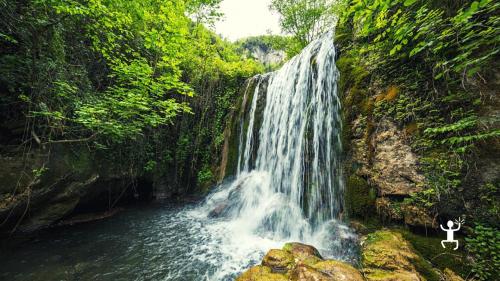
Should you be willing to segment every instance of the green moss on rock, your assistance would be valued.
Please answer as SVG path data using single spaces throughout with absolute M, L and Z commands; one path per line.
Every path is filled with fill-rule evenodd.
M 440 281 L 440 275 L 434 270 L 429 262 L 425 260 L 399 232 L 391 230 L 381 230 L 376 232 L 369 234 L 363 244 L 362 255 L 362 262 L 366 276 L 368 280 L 431 280 Z
M 263 280 L 270 281 L 288 281 L 288 277 L 287 276 L 283 274 L 273 273 L 271 269 L 271 268 L 264 266 L 254 266 L 245 272 L 236 279 L 236 281 L 265 281 Z
M 294 265 L 294 259 L 293 255 L 289 252 L 284 250 L 275 249 L 271 249 L 264 257 L 262 261 L 262 266 L 266 266 L 271 268 L 273 272 L 278 272 L 282 273 L 286 272 L 291 269 Z
M 370 216 L 375 213 L 375 205 L 376 193 L 374 189 L 369 186 L 366 180 L 356 175 L 352 175 L 348 178 L 347 182 L 345 198 L 345 204 L 348 212 L 350 216 L 365 218 Z

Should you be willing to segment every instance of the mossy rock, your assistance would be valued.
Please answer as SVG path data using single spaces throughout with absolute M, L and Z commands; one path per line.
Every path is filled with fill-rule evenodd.
M 366 280 L 373 281 L 420 281 L 424 280 L 419 274 L 415 272 L 401 271 L 390 271 L 378 269 L 364 269 L 363 272 Z
M 271 268 L 273 272 L 284 273 L 293 268 L 294 264 L 294 257 L 291 253 L 284 250 L 276 249 L 271 249 L 264 257 L 262 261 L 262 265 Z
M 364 242 L 362 250 L 362 262 L 365 274 L 369 277 L 368 280 L 419 280 L 423 279 L 428 280 L 440 280 L 439 274 L 434 270 L 429 262 L 425 260 L 399 232 L 391 230 L 382 230 L 369 234 Z M 398 273 L 396 274 L 403 276 L 408 279 L 390 279 L 384 279 L 383 276 Z M 410 279 L 416 276 L 421 279 Z
M 288 281 L 288 277 L 287 276 L 283 274 L 273 273 L 271 269 L 271 268 L 264 266 L 258 265 L 260 266 L 255 266 L 251 268 L 245 272 L 236 279 L 236 281 Z
M 364 279 L 360 272 L 357 269 L 346 263 L 334 260 L 324 260 L 312 265 L 312 269 L 313 268 L 332 277 L 337 281 L 363 281 Z
M 342 262 L 333 260 L 323 260 L 320 255 L 317 249 L 309 245 L 298 243 L 286 243 L 282 250 L 276 249 L 270 250 L 263 259 L 262 264 L 249 269 L 236 279 L 238 281 L 269 281 L 278 280 L 301 281 L 313 280 L 324 281 L 362 281 L 364 280 L 360 272 L 352 266 Z
M 282 249 L 288 252 L 293 255 L 295 262 L 300 262 L 306 264 L 311 265 L 322 260 L 323 259 L 318 250 L 312 246 L 294 242 L 286 243 Z
M 405 230 L 401 230 L 403 237 L 408 240 L 417 251 L 425 258 L 432 261 L 433 265 L 440 270 L 446 271 L 446 269 L 451 270 L 462 276 L 467 276 L 471 270 L 470 264 L 467 259 L 467 255 L 463 248 L 459 248 L 457 251 L 450 248 L 443 249 L 440 244 L 443 237 L 439 236 L 427 236 L 418 234 Z M 463 242 L 460 237 L 457 237 L 461 243 L 463 246 Z
M 306 281 L 310 280 L 327 281 L 336 281 L 333 278 L 325 273 L 319 271 L 308 265 L 304 264 L 299 264 L 294 268 L 290 274 L 290 281 Z
M 374 189 L 369 186 L 366 180 L 356 175 L 352 175 L 348 178 L 347 182 L 345 198 L 345 203 L 347 210 L 350 215 L 354 217 L 367 218 L 375 213 L 375 207 L 376 193 Z

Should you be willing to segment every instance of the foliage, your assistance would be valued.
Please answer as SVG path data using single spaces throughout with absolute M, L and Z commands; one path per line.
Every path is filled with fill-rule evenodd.
M 490 0 L 477 1 L 377 0 L 347 0 L 340 3 L 336 40 L 341 47 L 341 74 L 350 75 L 354 69 L 362 69 L 371 75 L 357 83 L 350 81 L 357 77 L 341 78 L 341 86 L 348 94 L 346 101 L 349 105 L 353 99 L 369 105 L 367 109 L 358 111 L 366 121 L 366 132 L 370 134 L 368 128 L 386 118 L 393 120 L 404 130 L 402 136 L 418 155 L 421 171 L 425 174 L 427 181 L 424 190 L 404 199 L 405 204 L 415 204 L 443 217 L 466 216 L 471 223 L 486 223 L 497 226 L 498 220 L 498 189 L 494 174 L 488 183 L 476 166 L 485 151 L 498 152 L 499 130 L 489 120 L 494 118 L 486 108 L 493 103 L 490 96 L 495 94 L 496 67 L 498 59 L 498 44 L 500 39 L 499 18 L 500 4 Z M 488 272 L 489 269 L 480 269 L 490 257 L 484 254 L 475 257 L 477 272 Z M 352 62 L 353 66 L 342 66 L 342 62 Z M 360 97 L 351 97 L 356 92 Z
M 335 20 L 333 9 L 335 6 L 332 1 L 326 0 L 272 0 L 270 8 L 276 11 L 280 14 L 280 24 L 283 30 L 284 31 L 291 34 L 295 37 L 302 47 L 304 47 L 310 42 L 315 39 L 326 31 L 332 28 Z
M 221 39 L 203 25 L 211 23 L 221 15 L 217 10 L 220 0 L 150 0 L 144 1 L 106 0 L 75 1 L 71 0 L 33 0 L 29 1 L 0 1 L 0 121 L 0 129 L 4 130 L 5 124 L 20 124 L 25 129 L 8 130 L 7 141 L 16 144 L 78 143 L 125 161 L 135 173 L 146 172 L 163 175 L 175 171 L 174 182 L 179 185 L 188 181 L 196 184 L 197 170 L 203 167 L 212 167 L 218 159 L 209 156 L 221 147 L 221 137 L 229 111 L 241 85 L 245 79 L 263 70 L 261 65 L 252 60 L 242 58 L 235 45 Z M 174 153 L 184 136 L 188 136 L 184 153 Z
M 469 252 L 471 253 L 475 260 L 473 267 L 473 271 L 479 280 L 491 280 L 499 275 L 500 263 L 500 230 L 482 225 L 476 225 L 473 231 L 474 233 L 471 238 L 466 238 L 466 246 Z
M 428 67 L 432 68 L 433 76 L 437 79 L 444 77 L 450 79 L 450 73 L 464 73 L 469 76 L 474 74 L 498 53 L 498 48 L 493 47 L 498 42 L 500 22 L 497 14 L 500 4 L 492 0 L 470 1 L 456 12 L 454 16 L 448 17 L 446 2 L 439 7 L 431 7 L 426 1 L 408 0 L 389 1 L 385 0 L 353 0 L 346 3 L 345 13 L 342 17 L 344 25 L 348 21 L 354 22 L 354 31 L 359 40 L 368 39 L 373 43 L 360 49 L 360 53 L 370 53 L 382 63 L 390 62 L 397 59 L 407 59 L 422 60 Z

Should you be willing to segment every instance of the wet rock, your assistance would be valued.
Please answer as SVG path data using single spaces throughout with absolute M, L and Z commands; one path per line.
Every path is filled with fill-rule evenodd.
M 287 276 L 283 275 L 284 274 L 272 273 L 272 272 L 271 268 L 264 266 L 254 266 L 245 272 L 236 279 L 236 281 L 288 281 L 288 280 Z
M 227 202 L 223 202 L 218 205 L 212 210 L 209 212 L 208 217 L 212 218 L 216 218 L 221 216 L 228 207 L 228 203 Z
M 294 257 L 291 253 L 283 250 L 275 249 L 271 249 L 264 257 L 262 263 L 263 266 L 271 267 L 272 272 L 279 273 L 285 273 L 289 270 L 293 268 L 295 262 Z

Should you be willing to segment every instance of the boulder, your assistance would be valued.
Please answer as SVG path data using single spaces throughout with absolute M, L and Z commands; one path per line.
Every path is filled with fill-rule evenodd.
M 294 257 L 291 253 L 284 250 L 276 249 L 271 249 L 264 257 L 262 261 L 262 265 L 271 268 L 273 272 L 284 273 L 293 268 L 295 262 Z
M 380 230 L 368 235 L 367 235 L 362 243 L 362 258 L 363 272 L 367 280 L 426 280 L 428 276 L 435 280 L 439 280 L 439 274 L 433 269 L 431 265 L 416 252 L 408 241 L 404 239 L 401 233 L 389 230 Z
M 290 280 L 299 281 L 336 281 L 333 277 L 326 274 L 315 269 L 314 268 L 304 264 L 299 264 L 292 270 L 290 276 Z
M 270 250 L 264 257 L 261 265 L 252 267 L 237 278 L 236 281 L 267 281 L 278 280 L 301 281 L 362 281 L 364 280 L 360 272 L 352 266 L 340 261 L 328 260 L 324 260 L 317 249 L 312 246 L 299 243 L 287 243 L 281 250 L 277 249 Z
M 334 260 L 325 260 L 317 263 L 311 267 L 316 270 L 326 274 L 329 276 L 333 277 L 333 280 L 338 281 L 364 281 L 363 277 L 357 269 L 346 263 Z
M 236 281 L 288 281 L 288 279 L 286 275 L 276 273 L 272 273 L 272 272 L 271 268 L 264 266 L 254 266 L 245 272 L 236 279 Z
M 318 261 L 322 260 L 322 258 L 318 250 L 312 246 L 304 244 L 294 242 L 290 243 L 286 243 L 282 249 L 292 254 L 296 262 L 300 261 L 306 263 L 314 263 Z

